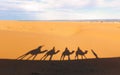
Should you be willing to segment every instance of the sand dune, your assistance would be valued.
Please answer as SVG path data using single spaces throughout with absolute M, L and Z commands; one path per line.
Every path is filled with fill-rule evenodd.
M 44 22 L 34 21 L 36 22 L 28 21 L 0 21 L 0 39 L 0 57 L 3 58 L 16 58 L 21 55 L 39 46 L 40 45 L 45 45 L 44 49 L 50 50 L 53 46 L 56 46 L 56 50 L 61 50 L 61 52 L 52 59 L 54 59 L 59 60 L 61 53 L 65 48 L 66 47 L 67 47 L 71 50 L 69 51 L 76 50 L 79 45 L 82 50 L 87 50 L 89 51 L 87 55 L 85 55 L 89 58 L 94 58 L 94 57 L 90 51 L 90 49 L 94 49 L 99 55 L 101 57 L 116 57 L 120 56 L 120 38 L 119 40 L 120 36 L 120 23 L 106 22 L 101 23 L 99 22 Z M 73 60 L 75 55 L 74 54 L 70 56 Z M 43 54 L 37 57 L 37 59 L 40 59 Z

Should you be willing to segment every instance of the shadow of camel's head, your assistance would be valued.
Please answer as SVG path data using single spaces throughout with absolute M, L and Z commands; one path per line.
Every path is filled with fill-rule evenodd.
M 41 48 L 45 45 L 42 45 L 37 48 Z

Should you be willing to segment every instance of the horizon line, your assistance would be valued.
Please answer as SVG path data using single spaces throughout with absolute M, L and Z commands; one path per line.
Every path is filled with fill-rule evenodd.
M 66 21 L 70 22 L 68 21 L 75 22 L 73 21 L 78 22 L 120 22 L 120 19 L 84 19 L 82 20 L 15 20 L 18 21 L 52 21 L 50 22 L 55 21 L 59 21 L 57 22 L 61 21 L 59 22 L 64 21 L 62 22 Z

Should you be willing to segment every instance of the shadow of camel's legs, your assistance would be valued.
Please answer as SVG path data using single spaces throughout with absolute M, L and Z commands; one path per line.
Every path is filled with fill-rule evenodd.
M 28 55 L 25 54 L 23 55 L 18 57 L 17 60 L 21 59 L 19 60 L 21 60 Z
M 47 55 L 42 59 L 44 60 L 49 56 Z
M 51 61 L 53 56 L 54 55 L 51 55 L 49 61 Z
M 63 60 L 64 56 L 65 55 L 61 55 L 60 61 L 61 60 Z
M 68 55 L 68 60 L 70 60 L 70 55 Z
M 40 60 L 45 60 L 46 59 L 48 55 L 45 54 Z
M 87 58 L 84 54 L 85 59 L 87 59 Z
M 75 60 L 78 60 L 79 59 L 77 54 L 75 57 Z
M 32 61 L 33 60 L 36 58 L 37 54 L 33 57 Z
M 25 60 L 28 60 L 33 56 L 35 55 L 32 55 Z
M 45 55 L 39 60 L 43 60 L 43 58 L 47 55 Z
M 64 61 L 65 56 L 64 54 L 63 59 Z
M 62 57 L 61 55 L 60 60 L 62 60 L 63 55 Z

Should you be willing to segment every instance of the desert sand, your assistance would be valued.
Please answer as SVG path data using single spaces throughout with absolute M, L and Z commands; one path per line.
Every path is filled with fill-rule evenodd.
M 60 54 L 59 52 L 55 57 L 52 58 L 55 60 L 59 60 L 62 52 L 65 48 L 66 47 L 68 47 L 72 52 L 72 50 L 76 51 L 78 46 L 84 51 L 84 50 L 88 50 L 89 51 L 87 55 L 85 55 L 89 58 L 94 58 L 90 50 L 92 49 L 101 57 L 119 57 L 120 55 L 120 23 L 118 22 L 77 22 L 72 21 L 68 22 L 63 22 L 65 21 L 60 22 L 48 21 L 49 22 L 39 21 L 0 21 L 0 58 L 7 58 L 14 59 L 23 54 L 33 49 L 38 47 L 40 45 L 46 45 L 41 49 L 44 50 L 50 50 L 54 45 L 56 48 L 56 50 L 60 50 Z M 44 54 L 39 54 L 36 59 L 40 59 Z M 71 59 L 75 59 L 74 58 L 75 54 L 71 55 Z

